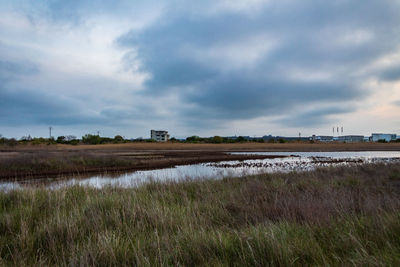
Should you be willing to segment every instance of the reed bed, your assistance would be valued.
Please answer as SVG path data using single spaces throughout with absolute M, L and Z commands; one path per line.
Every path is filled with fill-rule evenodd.
M 153 182 L 140 187 L 127 189 L 111 187 L 100 189 L 77 186 L 55 190 L 37 189 L 26 189 L 0 193 L 0 265 L 37 265 L 130 266 L 134 265 L 148 266 L 180 265 L 257 266 L 318 265 L 322 266 L 365 265 L 400 265 L 400 164 L 371 164 L 358 166 L 327 168 L 301 173 L 281 173 L 217 180 L 191 180 L 165 183 Z

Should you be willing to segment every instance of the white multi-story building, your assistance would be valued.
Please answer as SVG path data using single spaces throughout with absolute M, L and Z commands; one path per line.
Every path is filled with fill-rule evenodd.
M 169 138 L 169 136 L 168 131 L 160 130 L 151 130 L 151 139 L 152 139 L 158 142 L 167 142 Z
M 392 134 L 376 133 L 372 133 L 372 134 L 371 138 L 373 142 L 377 142 L 378 141 L 383 140 L 387 142 L 393 141 L 396 140 L 396 134 Z

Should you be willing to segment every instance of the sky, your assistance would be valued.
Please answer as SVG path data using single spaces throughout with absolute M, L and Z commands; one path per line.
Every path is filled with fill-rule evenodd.
M 369 135 L 373 132 L 400 133 L 400 0 L 246 0 L 205 0 L 199 1 L 71 0 L 0 0 L 0 134 L 7 137 L 48 136 L 48 127 L 52 126 L 54 136 L 67 135 L 81 136 L 88 133 L 111 137 L 119 134 L 128 138 L 149 137 L 150 129 L 165 129 L 178 138 L 194 135 L 204 136 L 267 135 L 307 136 L 312 134 L 330 135 L 334 126 L 344 126 L 344 134 Z

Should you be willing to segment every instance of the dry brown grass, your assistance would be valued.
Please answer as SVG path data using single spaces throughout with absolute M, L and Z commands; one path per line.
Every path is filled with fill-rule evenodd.
M 230 160 L 260 159 L 270 157 L 276 157 L 278 156 L 256 155 L 233 155 L 220 152 L 191 151 L 143 152 L 124 152 L 116 151 L 112 152 L 85 150 L 65 151 L 54 151 L 36 150 L 38 151 L 20 152 L 3 152 L 4 156 L 0 156 L 0 179 L 5 180 L 47 178 L 57 178 L 58 176 L 75 175 L 83 175 L 97 173 L 108 173 L 126 171 L 144 170 L 166 168 L 182 165 Z
M 400 143 L 372 143 L 368 142 L 362 143 L 338 143 L 340 142 L 322 143 L 294 142 L 281 144 L 279 143 L 251 143 L 217 144 L 204 144 L 182 143 L 169 143 L 136 143 L 114 144 L 88 145 L 75 145 L 77 146 L 59 144 L 55 145 L 41 145 L 37 146 L 29 145 L 21 145 L 14 147 L 0 147 L 0 151 L 70 151 L 83 150 L 112 152 L 119 151 L 152 151 L 175 150 L 219 151 L 369 151 L 367 150 L 376 151 L 400 151 Z

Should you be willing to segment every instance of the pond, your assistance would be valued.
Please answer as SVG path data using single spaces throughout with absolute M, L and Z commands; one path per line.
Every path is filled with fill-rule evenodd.
M 238 177 L 255 174 L 279 172 L 302 171 L 309 171 L 318 167 L 348 165 L 353 165 L 377 162 L 387 162 L 400 161 L 400 151 L 366 151 L 364 152 L 236 152 L 232 154 L 283 155 L 288 157 L 262 159 L 258 160 L 230 161 L 226 161 L 215 163 L 206 163 L 178 166 L 171 168 L 131 172 L 115 175 L 110 174 L 96 175 L 84 178 L 80 177 L 72 177 L 60 179 L 53 178 L 40 181 L 36 180 L 13 182 L 0 182 L 0 191 L 6 191 L 28 187 L 43 186 L 51 189 L 55 189 L 68 186 L 79 185 L 101 188 L 106 186 L 129 187 L 135 187 L 150 181 L 178 181 L 190 179 L 220 179 L 226 177 Z

